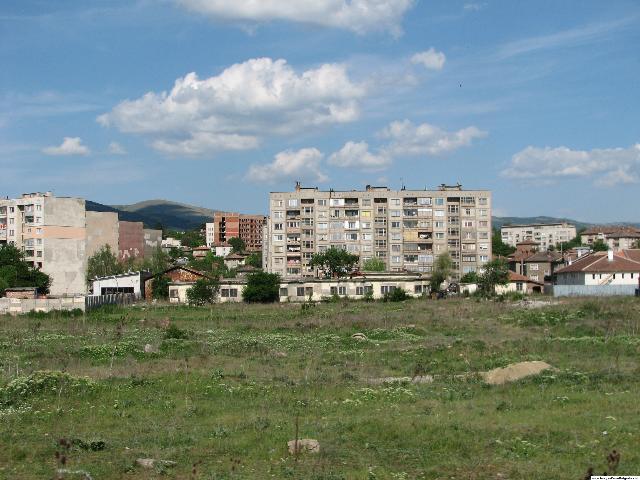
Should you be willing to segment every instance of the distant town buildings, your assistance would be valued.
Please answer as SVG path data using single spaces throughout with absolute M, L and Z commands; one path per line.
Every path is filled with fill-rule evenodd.
M 87 211 L 84 198 L 55 197 L 51 192 L 23 194 L 20 198 L 0 200 L 0 244 L 5 243 L 13 245 L 24 253 L 25 259 L 51 277 L 50 294 L 57 296 L 72 296 L 86 293 L 87 289 L 86 282 L 87 260 L 103 246 L 108 244 L 121 261 L 150 255 L 161 243 L 162 232 L 158 230 L 144 229 L 142 222 L 119 222 L 117 213 Z
M 266 220 L 265 215 L 251 215 L 227 212 L 215 212 L 212 222 L 206 224 L 206 246 L 211 247 L 221 244 L 227 243 L 230 238 L 239 238 L 243 240 L 247 251 L 252 252 L 257 252 L 262 250 L 262 230 Z
M 576 237 L 577 233 L 575 225 L 567 223 L 548 223 L 546 224 L 536 224 L 506 225 L 501 228 L 501 236 L 502 242 L 513 247 L 520 243 L 530 241 L 535 242 L 539 244 L 538 251 L 547 251 L 550 247 L 554 247 L 560 243 L 564 243 L 568 242 Z
M 606 252 L 595 252 L 574 261 L 556 272 L 558 285 L 601 286 L 616 286 L 624 285 L 637 288 L 640 284 L 640 250 L 621 250 L 617 252 L 610 250 Z
M 324 251 L 331 247 L 342 248 L 360 257 L 360 267 L 369 259 L 375 258 L 383 261 L 388 272 L 431 272 L 437 256 L 448 252 L 452 257 L 456 276 L 481 269 L 491 258 L 491 192 L 484 190 L 463 190 L 460 185 L 452 186 L 441 185 L 437 190 L 392 190 L 386 187 L 367 186 L 364 191 L 322 191 L 317 188 L 304 188 L 298 183 L 293 192 L 271 192 L 270 197 L 270 216 L 265 235 L 266 243 L 263 249 L 264 264 L 268 271 L 280 274 L 285 279 L 315 277 L 316 273 L 310 264 L 313 254 Z
M 635 227 L 625 226 L 606 225 L 604 226 L 594 226 L 589 228 L 581 233 L 581 240 L 584 245 L 592 245 L 598 241 L 602 241 L 611 249 L 615 251 L 630 249 L 634 248 L 638 241 L 640 241 L 640 229 Z

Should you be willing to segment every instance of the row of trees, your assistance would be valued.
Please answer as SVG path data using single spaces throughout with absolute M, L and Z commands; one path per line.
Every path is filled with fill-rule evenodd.
M 23 253 L 13 245 L 4 244 L 0 246 L 0 295 L 3 295 L 6 288 L 19 287 L 36 287 L 39 294 L 48 294 L 51 283 L 51 280 L 49 276 L 38 269 L 33 267 L 33 264 L 25 261 Z

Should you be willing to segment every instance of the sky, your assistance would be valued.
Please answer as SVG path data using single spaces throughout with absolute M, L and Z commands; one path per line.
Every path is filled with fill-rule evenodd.
M 464 188 L 493 190 L 495 216 L 552 215 L 593 222 L 640 221 L 637 209 L 640 178 L 640 4 L 635 0 L 599 1 L 427 0 L 90 0 L 5 0 L 0 3 L 0 195 L 16 196 L 24 192 L 52 190 L 58 196 L 79 196 L 108 205 L 161 198 L 212 208 L 250 213 L 267 213 L 269 191 L 289 191 L 298 180 L 304 185 L 337 190 L 363 189 L 366 184 L 421 189 L 460 182 Z

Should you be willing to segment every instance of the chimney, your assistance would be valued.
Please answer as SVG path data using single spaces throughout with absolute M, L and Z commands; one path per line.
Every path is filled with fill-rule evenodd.
M 613 261 L 613 257 L 614 253 L 613 250 L 608 250 L 608 260 L 609 262 Z
M 299 192 L 301 189 L 301 185 L 300 181 L 296 181 L 295 190 L 295 191 Z

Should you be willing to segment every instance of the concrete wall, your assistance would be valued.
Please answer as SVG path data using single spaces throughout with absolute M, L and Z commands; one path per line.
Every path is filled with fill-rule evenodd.
M 637 288 L 637 285 L 553 285 L 553 293 L 555 297 L 570 296 L 633 296 Z
M 161 248 L 162 240 L 162 230 L 150 229 L 143 229 L 144 244 L 144 248 L 143 253 L 145 258 L 152 256 L 158 248 Z
M 142 257 L 144 254 L 144 243 L 143 222 L 133 222 L 119 221 L 119 228 L 118 258 L 122 261 L 132 258 Z
M 44 235 L 43 272 L 51 276 L 52 282 L 50 291 L 51 295 L 77 295 L 86 293 L 86 284 L 85 280 L 87 259 L 86 254 L 86 224 L 85 203 L 83 199 L 53 197 L 45 199 L 44 206 L 44 215 L 45 231 Z
M 78 297 L 35 299 L 0 298 L 0 315 L 5 314 L 12 314 L 14 315 L 26 313 L 33 311 L 42 312 L 47 312 L 55 310 L 69 310 L 80 309 L 84 311 L 85 307 L 85 298 L 79 295 Z
M 86 211 L 87 244 L 86 253 L 88 258 L 92 256 L 101 248 L 105 245 L 109 245 L 113 253 L 118 256 L 119 225 L 118 224 L 118 214 L 114 212 L 98 212 Z

